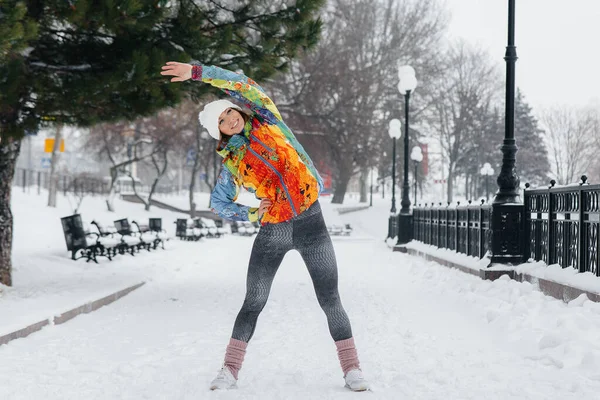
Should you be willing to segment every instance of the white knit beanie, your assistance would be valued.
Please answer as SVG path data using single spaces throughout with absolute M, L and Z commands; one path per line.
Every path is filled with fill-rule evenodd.
M 201 124 L 205 127 L 210 135 L 215 139 L 220 140 L 220 134 L 218 120 L 222 112 L 229 108 L 233 108 L 241 111 L 241 108 L 233 103 L 227 100 L 217 100 L 210 103 L 206 104 L 203 110 L 199 114 L 199 120 Z

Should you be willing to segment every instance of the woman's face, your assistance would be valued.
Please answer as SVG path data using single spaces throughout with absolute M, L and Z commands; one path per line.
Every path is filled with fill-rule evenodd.
M 218 124 L 219 129 L 222 134 L 229 136 L 231 136 L 242 132 L 245 122 L 240 112 L 233 108 L 229 108 L 223 111 L 219 117 Z

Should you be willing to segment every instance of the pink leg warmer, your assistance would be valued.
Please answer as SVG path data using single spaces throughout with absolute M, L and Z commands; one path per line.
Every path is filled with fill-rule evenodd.
M 232 373 L 235 378 L 238 379 L 238 373 L 242 366 L 248 343 L 235 339 L 231 338 L 229 344 L 226 349 L 224 365 L 228 367 Z
M 355 347 L 354 339 L 352 336 L 351 338 L 335 342 L 337 349 L 338 356 L 344 375 L 349 371 L 353 369 L 360 369 L 360 364 L 358 358 L 357 351 Z

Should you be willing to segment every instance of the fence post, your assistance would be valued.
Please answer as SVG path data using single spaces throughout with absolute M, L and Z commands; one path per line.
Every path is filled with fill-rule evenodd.
M 585 211 L 587 204 L 587 200 L 584 191 L 583 185 L 586 184 L 587 176 L 583 175 L 581 178 L 582 182 L 580 186 L 578 194 L 579 194 L 579 227 L 578 232 L 579 236 L 578 249 L 578 254 L 579 272 L 586 272 L 587 256 L 587 234 L 585 222 Z
M 449 248 L 450 243 L 449 238 L 449 210 L 450 202 L 447 202 L 446 210 L 445 223 L 445 233 L 444 246 L 445 248 Z
M 479 208 L 479 259 L 483 258 L 484 254 L 484 238 L 485 236 L 483 226 L 483 216 L 484 212 L 483 207 L 485 200 L 482 199 Z
M 459 210 L 460 202 L 457 202 L 455 217 L 455 226 L 456 230 L 455 239 L 455 246 L 456 252 L 459 252 L 459 245 L 460 239 L 459 241 L 460 236 L 459 223 Z
M 532 209 L 527 191 L 531 184 L 526 183 L 523 192 L 524 214 L 523 220 L 524 225 L 523 229 L 524 233 L 524 261 L 526 261 L 530 258 L 531 250 L 531 215 Z
M 471 228 L 471 208 L 470 210 L 471 204 L 471 200 L 469 200 L 468 203 L 466 211 L 467 215 L 466 228 L 466 254 L 470 256 L 472 255 L 471 252 L 471 232 L 470 234 Z
M 553 223 L 554 219 L 553 212 L 553 199 L 551 189 L 555 185 L 556 181 L 551 179 L 551 185 L 548 189 L 548 247 L 547 251 L 548 251 L 547 257 L 548 265 L 554 264 L 554 258 L 555 250 L 554 252 L 555 242 L 555 237 Z

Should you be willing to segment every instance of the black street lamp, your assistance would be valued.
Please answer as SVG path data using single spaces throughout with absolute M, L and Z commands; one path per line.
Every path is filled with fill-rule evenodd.
M 400 120 L 396 119 L 392 119 L 389 123 L 389 127 L 388 132 L 393 141 L 392 166 L 392 202 L 388 224 L 388 238 L 396 238 L 398 230 L 397 227 L 397 220 L 395 198 L 395 187 L 396 179 L 395 175 L 396 167 L 396 141 L 401 135 L 401 124 Z M 383 186 L 385 186 L 385 176 L 383 179 Z
M 485 163 L 481 169 L 480 174 L 485 177 L 486 198 L 486 202 L 490 201 L 489 200 L 489 185 L 488 183 L 490 175 L 491 177 L 494 173 L 494 169 L 491 167 L 490 163 Z
M 401 137 L 401 124 L 400 120 L 396 119 L 392 119 L 389 123 L 389 127 L 388 132 L 393 141 L 392 167 L 392 193 L 391 208 L 390 212 L 392 215 L 396 214 L 395 186 L 396 180 L 395 174 L 396 170 L 396 140 Z
M 400 67 L 398 73 L 400 80 L 398 87 L 399 92 L 405 96 L 405 125 L 404 148 L 404 177 L 402 195 L 401 208 L 399 216 L 398 240 L 397 245 L 405 244 L 411 241 L 413 236 L 412 227 L 412 216 L 410 208 L 411 203 L 409 196 L 410 189 L 408 180 L 409 160 L 408 150 L 409 146 L 409 105 L 410 95 L 417 85 L 417 81 L 414 69 L 408 65 Z
M 413 161 L 414 165 L 414 199 L 413 203 L 416 204 L 417 202 L 417 193 L 418 177 L 417 168 L 419 163 L 423 160 L 423 156 L 421 147 L 419 146 L 414 146 L 411 151 L 411 160 Z
M 501 150 L 503 154 L 501 170 L 497 180 L 498 190 L 492 203 L 491 233 L 491 262 L 518 265 L 524 260 L 522 235 L 523 235 L 524 206 L 521 200 L 519 189 L 520 181 L 515 169 L 517 148 L 514 136 L 515 110 L 515 66 L 517 59 L 517 54 L 515 44 L 515 0 L 509 0 L 508 21 L 508 42 L 504 58 L 506 62 L 506 90 L 505 113 L 505 136 Z

